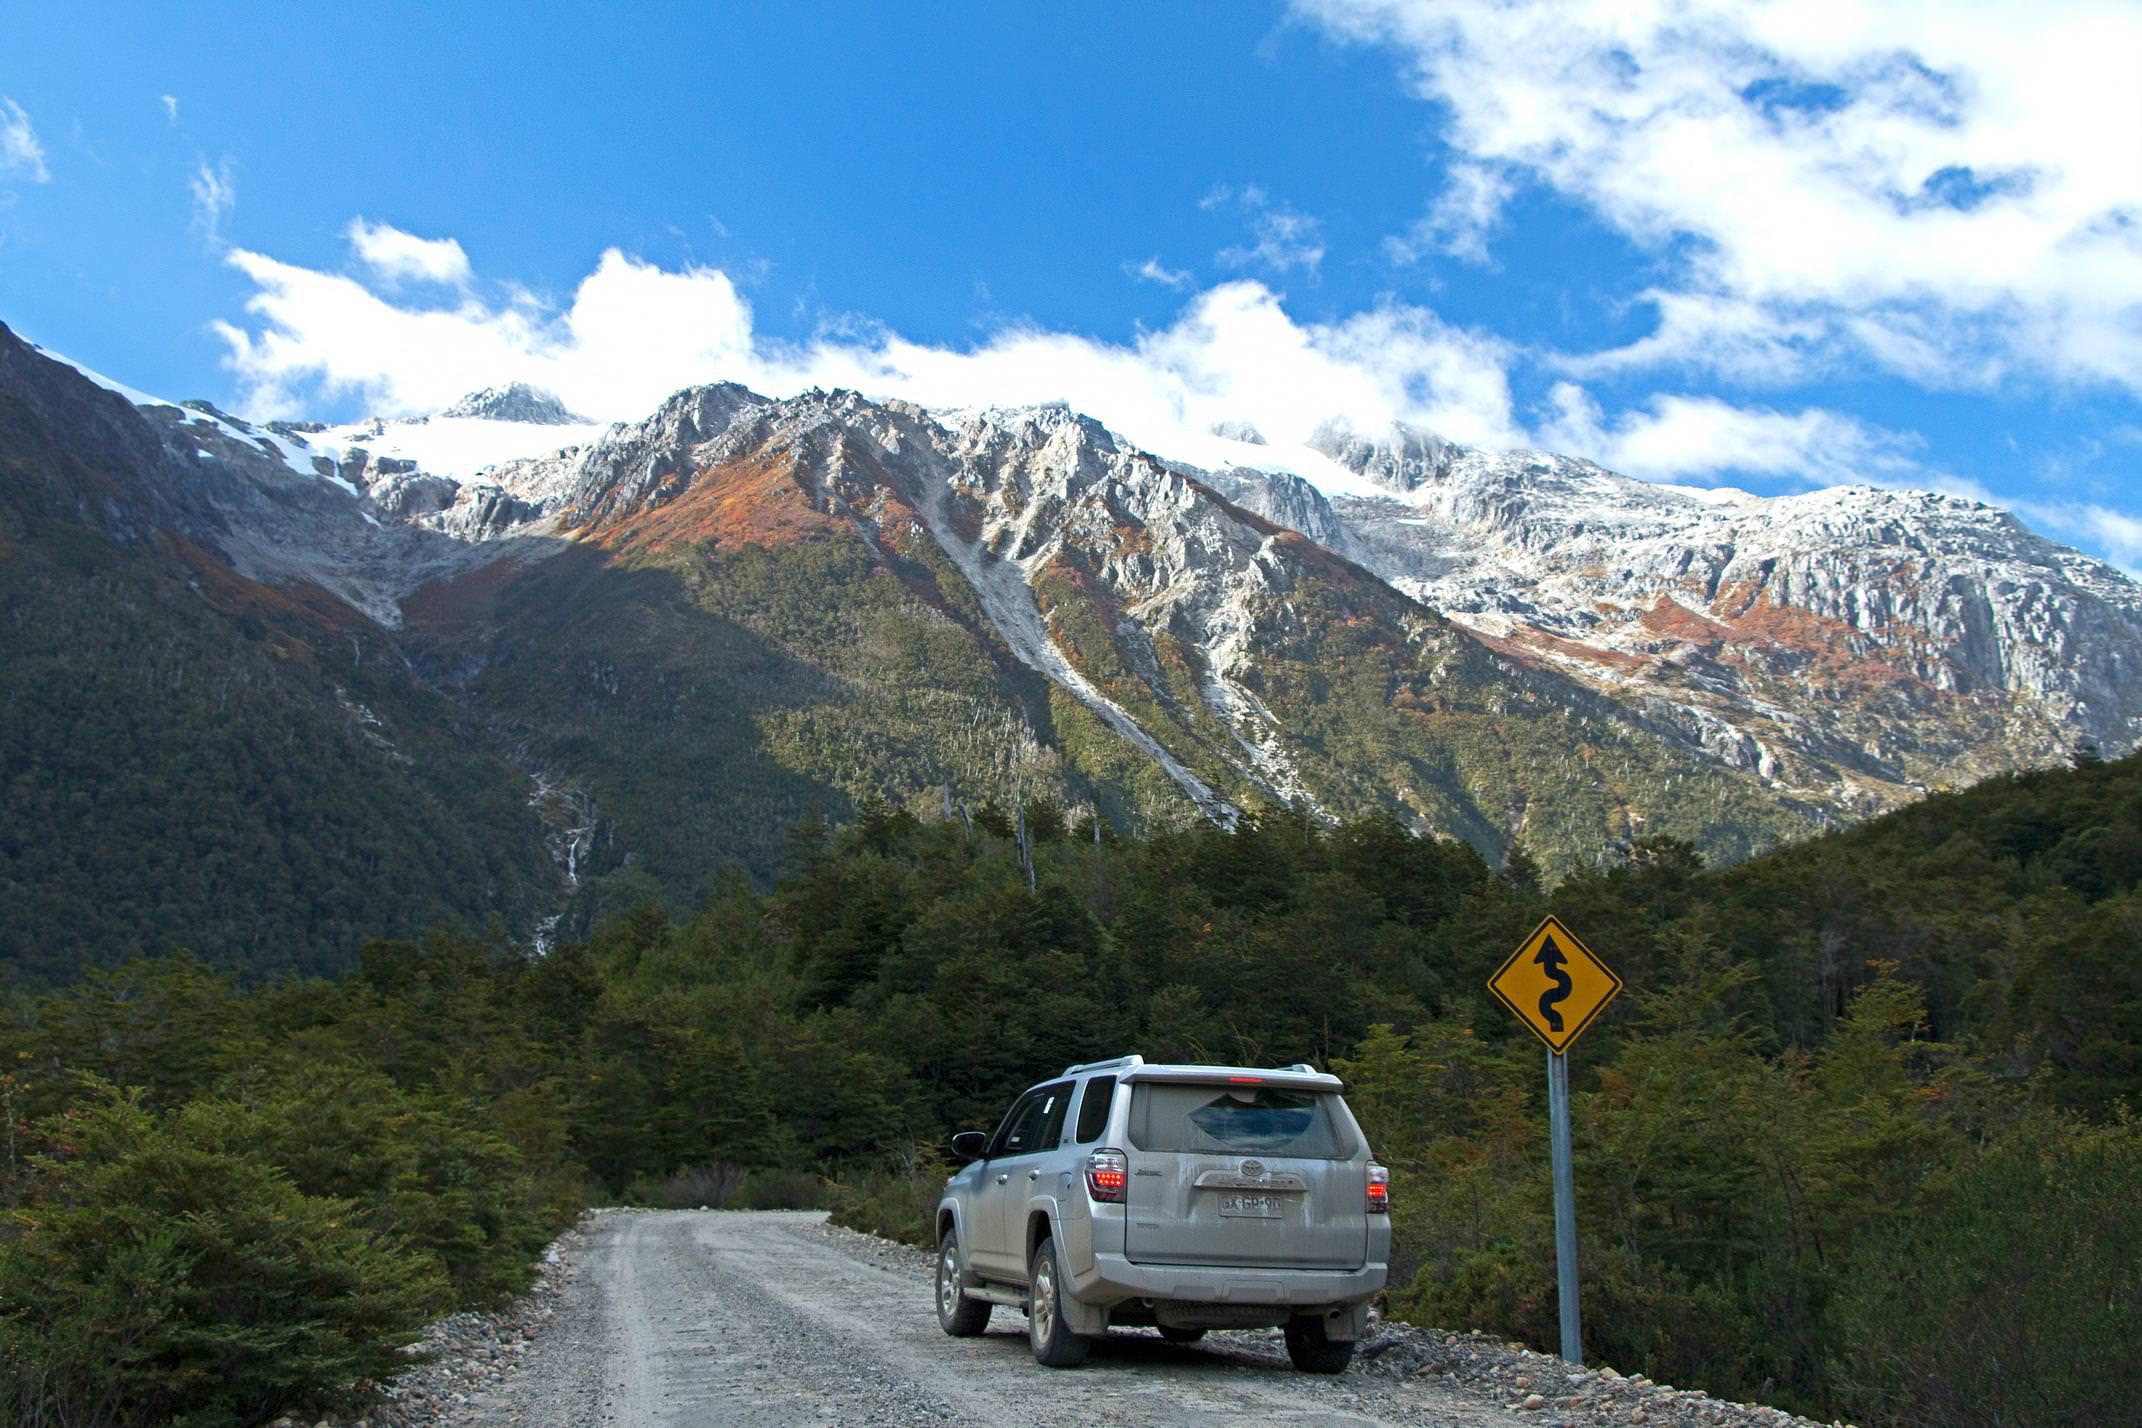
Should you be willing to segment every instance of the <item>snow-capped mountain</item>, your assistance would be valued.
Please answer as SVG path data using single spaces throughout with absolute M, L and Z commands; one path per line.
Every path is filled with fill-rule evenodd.
M 997 731 L 965 754 L 918 748 L 893 758 L 902 798 L 941 784 L 1038 779 L 1147 817 L 1174 806 L 1224 820 L 1257 803 L 1289 802 L 1335 817 L 1381 808 L 1496 853 L 1518 835 L 1565 855 L 1640 831 L 1673 831 L 1727 853 L 1993 771 L 2066 758 L 2080 741 L 2124 751 L 2142 734 L 2142 589 L 2113 569 L 2034 535 L 2002 511 L 1951 497 L 1856 486 L 1777 498 L 1645 484 L 1563 456 L 1473 451 L 1417 431 L 1319 433 L 1303 471 L 1194 468 L 1145 451 L 1063 407 L 939 412 L 835 391 L 775 400 L 727 383 L 682 391 L 644 420 L 599 428 L 525 386 L 480 392 L 432 417 L 329 426 L 245 423 L 201 404 L 173 407 L 107 381 L 157 429 L 199 508 L 196 536 L 250 580 L 328 590 L 390 631 L 418 624 L 470 671 L 528 658 L 550 571 L 662 569 L 702 596 L 766 551 L 800 569 L 843 540 L 859 544 L 912 623 L 950 620 L 1014 678 L 995 693 L 970 691 L 969 727 Z M 925 696 L 904 686 L 897 710 L 850 686 L 879 740 Z M 855 795 L 889 776 L 876 755 L 829 777 Z M 599 632 L 575 629 L 572 657 L 612 669 Z M 814 646 L 808 661 L 844 668 L 857 649 Z M 825 731 L 787 729 L 808 763 Z M 760 606 L 721 614 L 759 632 Z
M 1782 786 L 1883 805 L 1934 785 L 1967 782 L 2001 768 L 2059 758 L 2080 741 L 2125 750 L 2142 730 L 2142 587 L 2111 567 L 2034 534 L 2008 513 L 1976 501 L 1929 492 L 1850 485 L 1773 498 L 1645 483 L 1546 452 L 1479 452 L 1402 429 L 1373 441 L 1332 429 L 1317 446 L 1388 494 L 1318 499 L 1295 480 L 1242 470 L 1214 480 L 1249 507 L 1314 534 L 1473 631 L 1544 660 L 1684 728 L 1722 759 Z
M 560 426 L 589 424 L 586 419 L 572 414 L 554 394 L 520 382 L 515 382 L 503 387 L 489 387 L 467 394 L 438 413 L 443 418 L 477 418 L 494 421 Z

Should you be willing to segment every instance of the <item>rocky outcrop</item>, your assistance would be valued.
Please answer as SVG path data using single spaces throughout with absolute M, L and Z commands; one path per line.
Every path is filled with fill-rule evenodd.
M 585 424 L 586 419 L 572 414 L 555 395 L 520 381 L 501 387 L 487 387 L 468 394 L 439 413 L 441 417 L 459 417 L 550 425 Z

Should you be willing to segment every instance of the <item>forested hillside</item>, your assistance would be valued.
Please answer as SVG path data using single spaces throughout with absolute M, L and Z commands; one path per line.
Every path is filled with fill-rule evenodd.
M 1554 1299 L 1541 1053 L 1485 992 L 1490 971 L 1548 909 L 1570 922 L 1630 983 L 1573 1060 L 1588 1357 L 1678 1383 L 1881 1425 L 2122 1422 L 2142 1393 L 2130 1346 L 2142 1327 L 2142 1133 L 2128 1109 L 2142 1086 L 2142 757 L 1996 780 L 1733 868 L 1706 872 L 1686 844 L 1654 839 L 1546 890 L 1522 850 L 1496 870 L 1465 844 L 1419 839 L 1381 818 L 1329 828 L 1286 814 L 1129 842 L 1030 806 L 1031 880 L 1010 816 L 929 821 L 879 807 L 837 831 L 809 822 L 791 832 L 788 874 L 769 892 L 733 876 L 682 922 L 651 905 L 537 961 L 507 942 L 452 934 L 366 946 L 347 980 L 237 988 L 191 961 L 142 963 L 12 1005 L 0 1038 L 6 1164 L 0 1232 L 0 1421 L 252 1421 L 379 1368 L 429 1313 L 511 1291 L 534 1248 L 579 1198 L 776 1204 L 824 1194 L 849 1221 L 919 1235 L 948 1132 L 989 1125 L 1021 1087 L 1069 1062 L 1134 1049 L 1152 1058 L 1329 1064 L 1343 1073 L 1380 1156 L 1395 1166 L 1394 1313 L 1553 1344 Z
M 0 326 L 0 943 L 0 976 L 65 982 L 87 966 L 185 946 L 216 965 L 251 974 L 345 969 L 357 944 L 383 932 L 414 933 L 450 919 L 524 925 L 555 898 L 555 880 L 524 774 L 485 736 L 480 721 L 410 674 L 408 658 L 379 627 L 315 586 L 272 587 L 243 577 L 202 545 L 214 520 L 198 474 L 186 485 L 171 475 L 172 457 L 131 405 L 30 352 Z

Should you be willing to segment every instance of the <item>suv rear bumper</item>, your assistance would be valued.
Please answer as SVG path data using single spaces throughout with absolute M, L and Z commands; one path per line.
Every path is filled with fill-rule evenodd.
M 1092 1270 L 1073 1276 L 1068 1287 L 1075 1299 L 1100 1307 L 1135 1298 L 1219 1305 L 1330 1306 L 1365 1302 L 1386 1287 L 1388 1264 L 1373 1260 L 1356 1269 L 1324 1270 L 1135 1263 L 1120 1253 L 1097 1252 Z

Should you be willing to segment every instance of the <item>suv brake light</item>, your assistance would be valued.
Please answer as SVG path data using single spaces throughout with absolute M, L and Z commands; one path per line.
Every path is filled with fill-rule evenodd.
M 1124 1201 L 1128 1176 L 1128 1158 L 1121 1150 L 1109 1148 L 1094 1151 L 1088 1156 L 1086 1178 L 1090 1196 L 1095 1202 L 1118 1203 Z
M 1369 1213 L 1387 1213 L 1389 1206 L 1389 1169 L 1380 1165 L 1372 1164 L 1367 1167 L 1366 1208 Z

